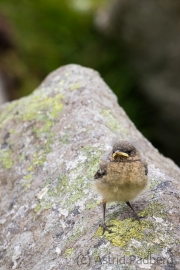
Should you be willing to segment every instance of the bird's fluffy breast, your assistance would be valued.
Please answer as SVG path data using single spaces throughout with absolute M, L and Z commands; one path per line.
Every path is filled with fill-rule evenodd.
M 135 198 L 146 188 L 148 183 L 148 179 L 146 173 L 146 168 L 145 163 L 139 161 L 134 162 L 119 162 L 118 164 L 114 162 L 110 162 L 106 168 L 107 173 L 101 177 L 96 179 L 94 184 L 97 190 L 102 196 L 104 200 L 109 201 L 131 201 Z

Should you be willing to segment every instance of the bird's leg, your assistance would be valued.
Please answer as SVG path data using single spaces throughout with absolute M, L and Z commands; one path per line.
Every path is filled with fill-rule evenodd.
M 103 211 L 103 224 L 105 224 L 105 217 L 106 207 L 106 203 L 103 199 L 102 203 Z
M 103 224 L 98 225 L 101 227 L 102 227 L 103 231 L 103 235 L 106 230 L 110 233 L 113 232 L 107 228 L 110 227 L 112 227 L 112 225 L 106 225 L 105 220 L 106 205 L 106 201 L 104 200 L 102 200 L 103 215 Z
M 132 210 L 136 218 L 139 222 L 140 225 L 140 222 L 141 224 L 140 219 L 138 215 L 130 203 L 131 202 L 126 202 L 126 203 Z

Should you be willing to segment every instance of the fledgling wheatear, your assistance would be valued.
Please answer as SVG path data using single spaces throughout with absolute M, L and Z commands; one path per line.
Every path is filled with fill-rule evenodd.
M 148 183 L 148 179 L 147 175 L 148 171 L 147 164 L 140 156 L 139 152 L 132 144 L 127 141 L 120 141 L 115 143 L 111 152 L 105 159 L 100 162 L 98 171 L 94 174 L 94 185 L 97 191 L 102 195 L 103 215 L 103 224 L 99 226 L 103 227 L 103 234 L 105 230 L 111 231 L 106 228 L 108 227 L 105 222 L 106 202 L 121 201 L 125 202 L 133 211 L 136 218 L 140 221 L 137 214 L 130 203 L 133 200 L 147 187 Z

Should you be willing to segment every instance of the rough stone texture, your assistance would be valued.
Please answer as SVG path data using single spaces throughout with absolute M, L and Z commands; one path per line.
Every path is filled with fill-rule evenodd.
M 0 107 L 0 224 L 0 270 L 11 269 L 41 270 L 52 269 L 121 269 L 174 269 L 180 269 L 179 200 L 180 194 L 179 169 L 171 160 L 164 157 L 143 137 L 119 106 L 116 97 L 95 71 L 75 65 L 68 65 L 57 70 L 49 75 L 36 91 L 32 95 L 13 102 L 5 104 Z M 111 142 L 114 137 L 121 139 L 129 139 L 139 146 L 141 153 L 148 162 L 149 170 L 150 188 L 133 203 L 137 212 L 144 217 L 141 225 L 136 221 L 132 220 L 132 212 L 122 203 L 112 203 L 108 205 L 107 214 L 107 222 L 114 225 L 110 235 L 107 231 L 102 237 L 102 232 L 98 225 L 102 219 L 102 213 L 100 205 L 100 198 L 91 187 L 94 173 L 96 172 L 100 157 L 111 148 Z
M 138 0 L 114 0 L 109 2 L 109 7 L 97 16 L 96 23 L 101 30 L 108 35 L 114 36 L 118 40 L 120 39 L 124 45 L 126 54 L 127 61 L 134 73 L 141 89 L 143 93 L 151 104 L 157 109 L 156 114 L 156 121 L 154 124 L 154 129 L 151 128 L 151 136 L 162 145 L 166 153 L 170 153 L 177 161 L 180 165 L 179 151 L 180 151 L 179 139 L 180 135 L 180 112 L 179 108 L 180 100 L 180 48 L 180 1 L 176 0 L 159 0 L 161 1 L 151 0 L 146 1 Z

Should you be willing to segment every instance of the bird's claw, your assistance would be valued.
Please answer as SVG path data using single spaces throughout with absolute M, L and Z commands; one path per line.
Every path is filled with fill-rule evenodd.
M 108 233 L 112 233 L 112 230 L 108 229 L 109 227 L 113 227 L 113 225 L 106 225 L 104 222 L 103 224 L 99 224 L 99 227 L 101 227 L 103 231 L 104 232 L 102 233 L 103 235 L 106 230 Z
M 145 218 L 145 217 L 137 215 L 135 215 L 135 219 L 133 220 L 138 220 L 139 224 L 141 224 L 141 219 Z

